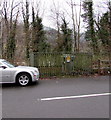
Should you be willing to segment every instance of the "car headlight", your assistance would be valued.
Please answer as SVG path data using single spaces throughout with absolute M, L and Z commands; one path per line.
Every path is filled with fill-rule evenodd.
M 34 75 L 36 73 L 33 71 L 30 72 Z
M 37 70 L 33 70 L 35 71 L 31 71 L 34 75 L 40 72 Z
M 36 73 L 38 73 L 38 71 L 36 70 L 33 71 Z
M 37 69 L 34 71 L 37 73 L 39 73 L 39 70 Z

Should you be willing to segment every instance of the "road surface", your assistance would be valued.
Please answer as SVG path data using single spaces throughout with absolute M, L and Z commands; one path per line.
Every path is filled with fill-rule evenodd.
M 9 84 L 3 85 L 2 90 L 2 117 L 5 118 L 109 118 L 109 98 L 110 94 L 109 89 L 109 76 L 92 76 L 90 77 L 69 78 L 53 79 L 49 79 L 41 80 L 40 79 L 39 84 L 32 85 L 25 87 L 20 87 L 14 84 Z

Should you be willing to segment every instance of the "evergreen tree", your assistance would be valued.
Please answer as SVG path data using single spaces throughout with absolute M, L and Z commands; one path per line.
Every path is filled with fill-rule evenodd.
M 100 28 L 99 33 L 99 37 L 101 40 L 103 44 L 104 45 L 108 45 L 109 38 L 109 34 L 108 30 L 109 32 L 108 28 L 109 30 L 108 17 L 108 13 L 109 12 L 105 13 L 102 17 L 100 21 Z
M 30 30 L 29 23 L 30 25 L 29 20 L 29 2 L 26 0 L 25 12 L 23 7 L 22 10 L 24 23 L 24 27 L 25 39 L 25 43 L 26 47 L 25 48 L 25 54 L 26 52 L 25 56 L 26 54 L 26 59 L 29 60 L 29 56 L 30 46 Z
M 109 47 L 109 42 L 110 38 L 109 40 L 110 36 L 110 32 L 108 32 L 110 27 L 108 20 L 109 18 L 109 12 L 106 12 L 106 14 L 105 12 L 98 23 L 96 23 L 98 29 L 97 30 L 97 36 L 98 38 L 101 42 L 103 47 L 107 50 L 110 46 Z
M 45 42 L 46 37 L 45 39 L 45 33 L 43 27 L 42 20 L 43 19 L 39 17 L 38 12 L 36 15 L 34 9 L 32 6 L 32 51 L 35 52 L 44 52 L 49 51 L 50 47 L 48 44 L 48 43 Z
M 60 51 L 69 52 L 73 51 L 72 50 L 72 40 L 71 36 L 72 34 L 72 30 L 68 28 L 68 24 L 65 19 L 66 18 L 62 18 L 63 24 L 61 25 L 62 37 L 62 43 L 61 41 L 62 45 L 61 43 L 58 50 Z
M 16 44 L 16 37 L 15 39 L 16 33 L 16 29 L 17 25 L 16 20 L 12 25 L 12 29 L 10 31 L 7 43 L 7 49 L 6 53 L 7 51 L 7 56 L 6 56 L 9 61 L 13 63 L 14 61 L 15 52 Z
M 84 18 L 84 23 L 85 21 L 87 25 L 86 29 L 87 29 L 85 36 L 86 40 L 90 41 L 91 43 L 91 47 L 92 45 L 93 52 L 98 52 L 98 44 L 97 39 L 95 33 L 94 24 L 94 20 L 93 5 L 93 1 L 92 0 L 88 1 L 84 0 L 83 3 L 83 8 L 85 13 L 81 16 Z

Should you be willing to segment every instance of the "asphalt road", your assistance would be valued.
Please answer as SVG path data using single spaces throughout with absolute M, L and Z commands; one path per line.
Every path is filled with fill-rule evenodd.
M 11 84 L 3 85 L 2 90 L 2 117 L 5 118 L 109 118 L 109 76 L 100 76 L 96 77 L 90 77 L 70 78 L 40 80 L 38 84 L 25 87 L 21 87 L 14 85 L 16 84 Z M 49 98 L 50 99 L 45 99 L 45 98 Z

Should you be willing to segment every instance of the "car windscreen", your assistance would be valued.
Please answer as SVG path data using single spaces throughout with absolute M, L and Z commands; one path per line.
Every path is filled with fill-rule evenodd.
M 2 62 L 6 65 L 10 68 L 16 67 L 15 66 L 11 64 L 7 61 L 4 61 Z
M 0 66 L 2 66 L 3 65 L 0 61 Z

